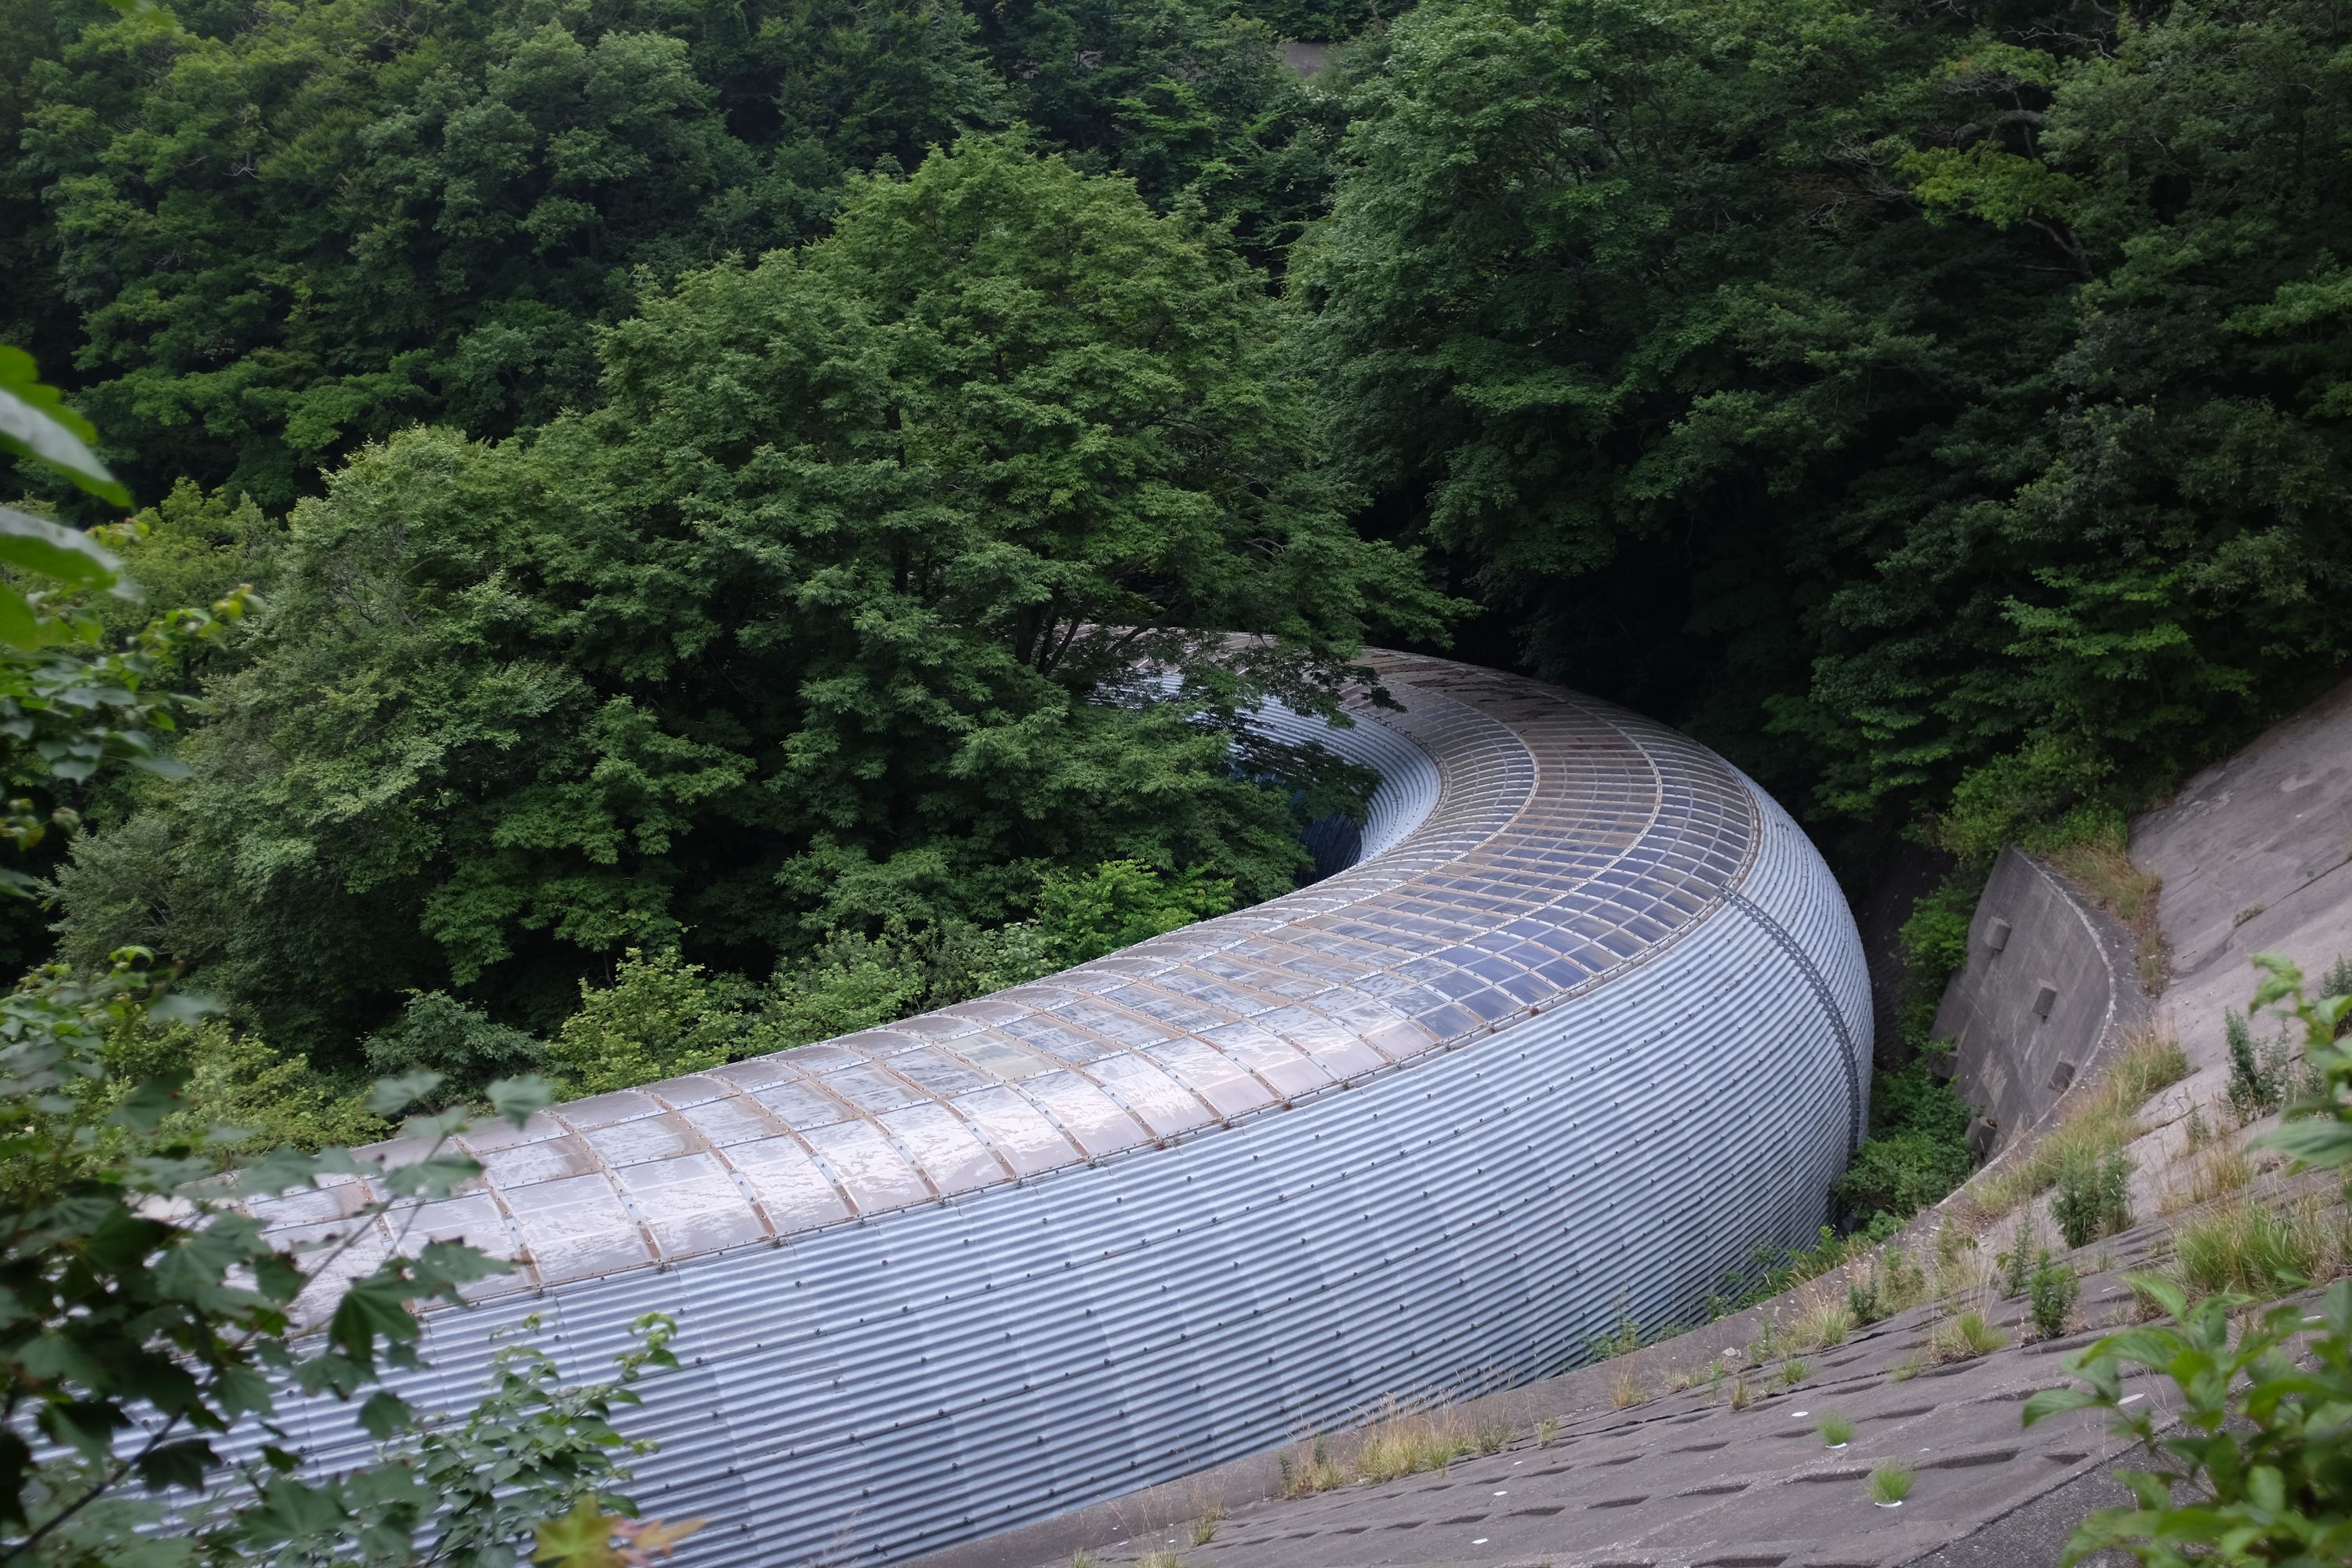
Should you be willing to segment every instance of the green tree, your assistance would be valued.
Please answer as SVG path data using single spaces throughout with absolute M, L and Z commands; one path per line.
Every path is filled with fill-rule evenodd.
M 2340 10 L 2299 0 L 2184 0 L 2141 17 L 2078 7 L 1999 5 L 1916 17 L 1840 0 L 1638 7 L 1609 0 L 1472 0 L 1406 15 L 1358 88 L 1333 212 L 1294 272 L 1318 308 L 1314 342 L 1346 457 L 1392 515 L 1425 529 L 1535 667 L 1675 717 L 1820 809 L 1899 819 L 1936 809 L 1976 771 L 2020 756 L 2034 776 L 2052 760 L 2126 801 L 2338 667 L 2347 521 L 2340 285 L 2348 153 Z
M 509 1564 L 536 1536 L 547 1559 L 597 1561 L 541 1534 L 554 1515 L 592 1526 L 583 1546 L 608 1546 L 626 1451 L 606 1419 L 646 1369 L 671 1364 L 666 1322 L 648 1319 L 614 1383 L 562 1390 L 546 1356 L 517 1346 L 498 1362 L 494 1392 L 460 1423 L 424 1415 L 381 1383 L 387 1370 L 416 1365 L 419 1301 L 461 1302 L 460 1287 L 506 1267 L 469 1247 L 439 1240 L 372 1262 L 354 1248 L 394 1205 L 446 1196 L 479 1168 L 447 1146 L 459 1117 L 409 1121 L 415 1159 L 388 1166 L 346 1152 L 278 1152 L 219 1179 L 233 1132 L 164 1131 L 183 1106 L 169 1075 L 122 1079 L 120 1044 L 185 1027 L 206 1009 L 164 984 L 134 949 L 88 975 L 47 965 L 0 997 L 0 1289 L 10 1308 L 0 1331 L 0 1557 L 53 1568 L 192 1568 L 199 1562 Z M 157 618 L 123 651 L 108 651 L 97 621 L 71 592 L 121 585 L 112 559 L 83 535 L 0 509 L 0 742 L 11 775 L 84 780 L 111 763 L 168 768 L 128 721 L 156 727 L 178 701 L 152 679 L 244 608 L 243 595 Z M 121 489 L 89 448 L 83 426 L 11 351 L 0 354 L 0 445 L 113 500 Z M 375 1461 L 340 1476 L 303 1475 L 303 1457 L 274 1420 L 280 1402 L 300 1394 L 357 1401 L 356 1422 L 381 1445 Z M 266 1236 L 251 1205 L 362 1173 L 381 1183 L 385 1198 L 353 1214 L 340 1238 L 283 1246 Z M 20 800 L 0 820 L 0 836 L 21 850 L 71 816 L 39 817 Z M 518 1123 L 547 1100 L 543 1085 L 510 1079 L 489 1087 L 489 1099 Z M 368 1110 L 393 1116 L 433 1085 L 430 1077 L 377 1085 Z M 253 1463 L 231 1465 L 226 1442 L 252 1445 Z M 179 1492 L 178 1510 L 132 1490 Z
M 909 176 L 857 182 L 833 236 L 803 252 L 695 273 L 604 340 L 604 405 L 495 447 L 426 430 L 369 449 L 295 513 L 251 660 L 215 685 L 220 714 L 184 751 L 197 775 L 120 829 L 87 841 L 60 878 L 69 952 L 101 952 L 137 934 L 255 1009 L 269 1039 L 335 1043 L 379 1026 L 400 988 L 462 994 L 502 1020 L 546 1031 L 572 1010 L 578 984 L 632 946 L 755 975 L 836 931 L 878 933 L 1017 918 L 1048 870 L 1118 860 L 1203 870 L 1251 900 L 1285 889 L 1306 864 L 1295 830 L 1361 787 L 1352 769 L 1252 739 L 1242 721 L 1263 700 L 1329 714 L 1368 627 L 1430 636 L 1444 609 L 1407 552 L 1353 536 L 1286 346 L 1287 318 L 1212 230 L 1149 210 L 1125 181 L 1086 176 L 1018 138 L 965 142 Z
M 150 8 L 94 23 L 28 72 L 21 179 L 47 186 L 57 290 L 81 317 L 83 396 L 150 489 L 184 475 L 280 507 L 313 486 L 312 470 L 421 416 L 497 436 L 593 397 L 595 326 L 626 313 L 639 268 L 669 277 L 728 253 L 803 238 L 823 226 L 845 168 L 919 156 L 925 144 L 992 115 L 997 90 L 971 49 L 961 12 L 933 0 L 787 0 L 705 15 L 425 1 L 391 20 L 359 0 L 296 6 Z

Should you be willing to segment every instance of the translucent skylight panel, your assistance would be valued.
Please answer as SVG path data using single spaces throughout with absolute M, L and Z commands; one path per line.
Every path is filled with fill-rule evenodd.
M 932 1194 L 919 1173 L 876 1124 L 862 1121 L 851 1121 L 804 1131 L 804 1137 L 861 1213 L 872 1214 L 899 1208 L 926 1200 Z
M 598 1173 L 567 1177 L 509 1189 L 501 1185 L 500 1193 L 541 1282 L 551 1285 L 647 1265 L 656 1260 L 648 1250 L 644 1235 L 604 1174 Z
M 678 1258 L 744 1245 L 763 1239 L 769 1233 L 725 1165 L 712 1153 L 698 1153 L 625 1169 L 616 1175 L 665 1258 Z

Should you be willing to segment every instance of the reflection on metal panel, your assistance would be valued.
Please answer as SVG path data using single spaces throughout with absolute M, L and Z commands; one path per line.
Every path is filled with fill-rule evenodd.
M 1265 715 L 1278 740 L 1317 739 L 1381 771 L 1358 864 L 1291 895 L 993 996 L 833 1042 L 571 1106 L 478 1142 L 487 1178 L 448 1218 L 468 1236 L 501 1226 L 531 1259 L 516 1293 L 431 1319 L 429 1397 L 457 1402 L 480 1376 L 492 1330 L 537 1311 L 568 1373 L 592 1375 L 647 1310 L 677 1314 L 684 1369 L 654 1384 L 632 1429 L 663 1443 L 636 1488 L 649 1512 L 712 1521 L 684 1560 L 718 1565 L 889 1561 L 1132 1489 L 1342 1421 L 1379 1401 L 1507 1385 L 1559 1369 L 1624 1308 L 1650 1323 L 1686 1315 L 1757 1243 L 1808 1240 L 1864 1112 L 1870 1018 L 1858 940 L 1833 881 L 1796 826 L 1733 769 L 1684 737 L 1569 692 L 1444 661 L 1381 655 L 1376 662 L 1402 712 L 1360 705 L 1352 730 Z M 347 1415 L 310 1411 L 327 1457 L 357 1450 Z M 287 1227 L 332 1223 L 316 1194 L 269 1217 Z

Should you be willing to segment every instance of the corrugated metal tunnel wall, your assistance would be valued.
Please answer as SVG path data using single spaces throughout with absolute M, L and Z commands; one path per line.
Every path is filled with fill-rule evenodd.
M 643 1311 L 675 1313 L 684 1369 L 653 1383 L 632 1430 L 662 1442 L 635 1489 L 648 1514 L 709 1521 L 681 1560 L 717 1565 L 892 1561 L 1112 1496 L 1345 1422 L 1382 1399 L 1501 1387 L 1558 1370 L 1624 1309 L 1649 1324 L 1686 1316 L 1758 1244 L 1809 1241 L 1866 1113 L 1870 1014 L 1860 946 L 1842 895 L 1801 830 L 1733 768 L 1673 731 L 1559 689 L 1433 659 L 1378 657 L 1402 713 L 1357 704 L 1358 725 L 1321 738 L 1382 773 L 1358 866 L 1293 894 L 1007 993 L 848 1039 L 562 1108 L 520 1135 L 484 1138 L 480 1190 L 428 1213 L 415 1237 L 458 1235 L 528 1263 L 473 1311 L 433 1315 L 425 1399 L 471 1400 L 495 1330 L 534 1313 L 570 1372 L 595 1375 Z M 349 1411 L 310 1410 L 314 1452 L 353 1447 Z M 332 1195 L 275 1214 L 290 1233 L 332 1226 Z

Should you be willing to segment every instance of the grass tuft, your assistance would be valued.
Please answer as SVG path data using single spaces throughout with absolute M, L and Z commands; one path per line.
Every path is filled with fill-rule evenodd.
M 2120 833 L 2087 838 L 2054 848 L 2047 858 L 2134 932 L 2140 978 L 2149 994 L 2160 993 L 2169 977 L 2169 949 L 2156 918 L 2162 879 L 2139 869 L 2131 860 Z
M 2352 1264 L 2352 1243 L 2342 1209 L 2311 1194 L 2282 1209 L 2243 1194 L 2182 1221 L 2172 1229 L 2172 1273 L 2192 1299 L 2231 1290 L 2266 1299 L 2285 1290 L 2331 1279 Z
M 2137 1111 L 2155 1093 L 2189 1075 L 2189 1063 L 2177 1041 L 2150 1033 L 2131 1043 L 2059 1124 L 2032 1146 L 1970 1188 L 1969 1194 L 1979 1213 L 1997 1219 L 2057 1184 L 2064 1173 L 2097 1173 L 2146 1131 L 2137 1121 Z
M 1629 1366 L 1620 1370 L 1611 1385 L 1610 1395 L 1614 1408 L 1622 1410 L 1642 1404 L 1649 1397 L 1646 1390 Z
M 1852 1424 L 1847 1418 L 1834 1415 L 1825 1415 L 1818 1425 L 1818 1432 L 1826 1447 L 1833 1448 L 1842 1447 L 1851 1441 L 1853 1430 Z
M 1424 1470 L 1442 1470 L 1458 1458 L 1476 1447 L 1475 1439 L 1451 1421 L 1426 1415 L 1405 1414 L 1391 1404 L 1381 1419 L 1372 1426 L 1358 1449 L 1354 1468 L 1357 1479 L 1377 1483 Z
M 1914 1480 L 1914 1470 L 1907 1465 L 1897 1462 L 1883 1465 L 1874 1471 L 1870 1479 L 1870 1496 L 1874 1502 L 1884 1505 L 1896 1504 L 1904 1500 L 1911 1491 Z
M 2009 1344 L 2008 1333 L 1987 1321 L 1979 1311 L 1963 1311 L 1933 1331 L 1929 1348 L 1937 1363 L 1958 1362 L 1982 1356 Z
M 1799 1350 L 1822 1350 L 1842 1344 L 1852 1331 L 1853 1316 L 1850 1301 L 1829 1290 L 1816 1287 L 1801 1298 L 1789 1333 L 1790 1347 Z
M 1348 1476 L 1344 1468 L 1329 1457 L 1326 1438 L 1318 1435 L 1313 1440 L 1306 1456 L 1297 1458 L 1286 1454 L 1279 1459 L 1281 1495 L 1286 1499 L 1294 1499 L 1336 1489 L 1347 1483 Z

